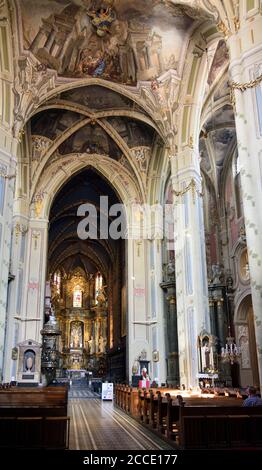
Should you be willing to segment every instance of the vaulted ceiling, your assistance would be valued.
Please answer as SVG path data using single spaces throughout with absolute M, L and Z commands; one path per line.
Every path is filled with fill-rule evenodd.
M 63 268 L 65 272 L 70 272 L 76 267 L 82 267 L 86 272 L 93 273 L 99 271 L 108 279 L 108 274 L 115 264 L 117 257 L 117 252 L 120 247 L 120 241 L 111 238 L 105 239 L 100 238 L 100 222 L 104 215 L 103 210 L 101 214 L 100 199 L 101 196 L 108 196 L 108 206 L 120 203 L 120 199 L 111 185 L 102 178 L 100 174 L 88 167 L 87 169 L 77 174 L 66 183 L 61 189 L 53 202 L 50 214 L 49 239 L 49 251 L 48 255 L 49 265 L 49 272 L 52 273 L 59 268 Z M 80 238 L 77 232 L 78 223 L 84 218 L 77 215 L 78 208 L 82 204 L 91 204 L 97 211 L 97 238 L 84 240 Z M 96 221 L 92 218 L 91 227 L 86 225 L 86 230 L 92 230 L 95 226 Z M 110 217 L 109 223 L 114 218 Z

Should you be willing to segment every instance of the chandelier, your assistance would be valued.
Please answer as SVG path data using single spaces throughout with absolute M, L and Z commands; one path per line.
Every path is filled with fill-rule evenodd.
M 234 338 L 231 335 L 230 326 L 228 327 L 229 331 L 229 335 L 226 339 L 227 341 L 225 347 L 221 347 L 221 358 L 223 362 L 229 362 L 233 364 L 238 361 L 241 355 L 241 348 L 237 346 L 234 342 Z

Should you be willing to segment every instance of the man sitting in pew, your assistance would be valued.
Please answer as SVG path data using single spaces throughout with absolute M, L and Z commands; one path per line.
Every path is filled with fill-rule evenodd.
M 248 398 L 245 399 L 243 403 L 244 408 L 245 407 L 262 406 L 262 400 L 257 394 L 255 387 L 252 387 L 252 386 L 248 388 Z

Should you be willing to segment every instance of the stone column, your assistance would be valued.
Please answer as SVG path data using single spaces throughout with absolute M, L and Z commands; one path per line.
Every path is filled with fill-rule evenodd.
M 262 242 L 262 133 L 261 82 L 256 85 L 244 90 L 234 90 L 235 106 L 235 118 L 237 137 L 244 211 L 251 284 L 252 300 L 254 310 L 256 345 L 260 382 L 262 387 Z M 262 61 L 262 15 L 253 16 L 253 21 L 241 19 L 241 28 L 238 33 L 230 37 L 228 41 L 231 56 L 230 73 L 232 81 L 242 84 L 249 83 L 256 78 L 257 74 L 261 75 L 262 71 L 259 65 Z
M 199 161 L 192 148 L 187 145 L 179 152 L 170 158 L 171 164 L 171 176 L 174 194 L 175 230 L 176 278 L 177 313 L 180 381 L 180 385 L 198 387 L 198 354 L 197 339 L 202 330 L 210 331 L 210 326 L 208 302 L 208 292 L 205 247 L 203 212 L 201 190 L 201 181 L 199 165 Z
M 69 34 L 68 34 L 66 39 L 64 43 L 61 48 L 57 57 L 59 57 L 57 58 L 61 60 L 63 59 L 68 46 L 71 39 L 71 35 Z
M 49 53 L 50 51 L 50 50 L 54 42 L 56 34 L 56 30 L 54 29 L 52 29 L 51 32 L 50 32 L 48 37 L 44 46 L 44 50 L 45 48 Z

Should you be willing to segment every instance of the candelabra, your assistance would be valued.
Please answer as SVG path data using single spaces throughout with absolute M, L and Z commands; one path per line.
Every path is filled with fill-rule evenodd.
M 241 353 L 241 348 L 237 346 L 234 342 L 234 338 L 231 335 L 230 326 L 228 327 L 229 331 L 229 335 L 226 339 L 227 341 L 225 347 L 221 347 L 221 357 L 224 363 L 225 362 L 229 362 L 233 364 L 239 360 Z

